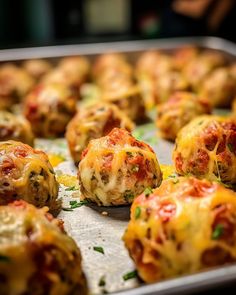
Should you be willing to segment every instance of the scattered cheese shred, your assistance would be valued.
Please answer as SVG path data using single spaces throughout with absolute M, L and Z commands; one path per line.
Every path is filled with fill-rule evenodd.
M 65 159 L 62 155 L 54 154 L 48 154 L 49 160 L 52 166 L 55 167 L 59 165 L 60 163 L 65 161 Z
M 163 174 L 163 180 L 167 179 L 169 176 L 175 173 L 175 169 L 173 165 L 160 164 L 160 167 Z
M 67 187 L 74 187 L 74 189 L 78 189 L 79 188 L 78 183 L 77 177 L 72 175 L 64 174 L 57 176 L 57 181 L 61 184 L 62 184 Z

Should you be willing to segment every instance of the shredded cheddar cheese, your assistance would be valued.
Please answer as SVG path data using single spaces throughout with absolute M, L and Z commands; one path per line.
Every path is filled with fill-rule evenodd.
M 64 174 L 60 175 L 57 176 L 57 181 L 61 184 L 62 184 L 67 187 L 75 187 L 73 188 L 77 189 L 79 188 L 78 183 L 77 177 L 72 175 Z

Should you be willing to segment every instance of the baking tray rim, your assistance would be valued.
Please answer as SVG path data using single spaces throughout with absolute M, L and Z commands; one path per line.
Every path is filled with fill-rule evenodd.
M 50 46 L 7 49 L 0 49 L 0 61 L 11 61 L 24 60 L 38 58 L 57 58 L 72 55 L 86 55 L 88 56 L 101 54 L 110 51 L 132 53 L 152 49 L 166 49 L 177 48 L 188 44 L 192 44 L 206 48 L 224 51 L 228 54 L 236 55 L 236 44 L 228 40 L 222 38 L 209 36 L 203 36 L 199 37 L 180 37 L 159 39 L 127 41 L 121 41 L 97 43 L 85 44 L 62 45 Z

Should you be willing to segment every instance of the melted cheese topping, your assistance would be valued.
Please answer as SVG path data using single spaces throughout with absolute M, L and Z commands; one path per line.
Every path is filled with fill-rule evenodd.
M 125 244 L 136 263 L 137 268 L 142 279 L 147 282 L 154 282 L 164 278 L 172 277 L 177 275 L 190 273 L 198 271 L 205 267 L 203 257 L 210 250 L 218 247 L 228 253 L 233 260 L 236 260 L 236 250 L 235 246 L 229 243 L 222 236 L 217 239 L 212 239 L 213 225 L 216 216 L 214 209 L 223 204 L 228 204 L 230 220 L 234 225 L 234 236 L 236 228 L 236 194 L 215 183 L 211 184 L 205 180 L 200 181 L 192 178 L 179 178 L 178 181 L 171 179 L 164 181 L 160 187 L 155 190 L 149 197 L 142 195 L 135 200 L 131 208 L 131 220 L 125 233 L 124 238 Z M 171 212 L 166 206 L 166 211 L 163 210 L 164 206 L 170 204 L 175 209 Z M 217 261 L 217 257 L 209 257 L 213 262 Z M 163 218 L 163 214 L 167 214 L 167 218 Z M 199 196 L 194 194 L 199 192 Z M 140 212 L 138 216 L 136 212 Z
M 5 277 L 4 283 L 0 281 L 0 289 L 5 294 L 19 295 L 25 293 L 32 293 L 30 281 L 34 277 L 34 287 L 50 295 L 57 294 L 56 290 L 60 289 L 60 294 L 69 294 L 71 290 L 77 286 L 78 289 L 84 285 L 84 281 L 81 268 L 81 257 L 80 252 L 74 241 L 61 230 L 61 222 L 56 219 L 49 220 L 46 216 L 47 208 L 37 210 L 35 207 L 26 203 L 16 204 L 17 205 L 3 206 L 0 207 L 0 255 L 6 259 L 0 261 L 0 274 Z M 50 290 L 44 290 L 40 280 L 36 279 L 40 276 L 48 281 L 48 286 L 50 286 Z M 49 261 L 54 261 L 58 268 L 51 268 Z M 37 257 L 41 257 L 41 261 L 42 269 L 40 269 L 38 262 Z M 45 268 L 45 260 L 47 256 L 47 268 Z M 60 272 L 65 269 L 64 275 Z M 67 278 L 64 281 L 62 275 Z
M 58 175 L 57 177 L 57 181 L 61 184 L 62 184 L 67 187 L 75 187 L 73 188 L 78 189 L 78 181 L 76 176 L 65 174 L 61 174 L 63 175 Z
M 26 143 L 30 145 L 33 145 L 33 141 L 34 139 L 30 124 L 29 123 L 25 118 L 21 116 L 17 116 L 9 112 L 5 111 L 0 111 L 0 140 L 2 141 L 9 140 L 13 140 L 20 141 Z
M 23 199 L 28 202 L 40 207 L 47 205 L 52 210 L 59 206 L 56 199 L 58 192 L 58 184 L 55 178 L 53 169 L 49 162 L 47 155 L 43 152 L 34 150 L 30 146 L 14 141 L 8 141 L 0 143 L 0 204 L 4 204 L 15 199 Z
M 113 145 L 109 145 L 109 135 L 96 140 L 91 140 L 88 146 L 88 151 L 84 158 L 80 161 L 78 174 L 82 188 L 82 198 L 88 198 L 100 204 L 107 206 L 124 204 L 132 202 L 133 198 L 134 197 L 142 192 L 147 186 L 155 187 L 160 184 L 162 177 L 158 161 L 154 152 L 146 145 L 142 148 L 130 145 L 130 138 L 133 138 L 125 131 L 120 134 L 122 142 L 117 143 Z M 139 165 L 129 167 L 127 160 L 127 155 L 139 156 L 148 161 L 151 168 L 150 172 L 147 169 L 147 175 L 142 179 L 137 180 L 135 173 L 142 169 Z M 107 169 L 104 165 L 104 158 L 108 156 L 112 155 L 112 159 L 108 160 L 107 165 L 111 167 Z M 104 175 L 109 179 L 104 180 Z M 138 171 L 135 171 L 131 169 L 137 169 Z
M 174 174 L 175 172 L 175 167 L 172 165 L 160 164 L 160 168 L 162 172 L 163 178 L 163 180 L 167 179 L 169 176 Z
M 90 140 L 101 137 L 105 135 L 114 127 L 119 127 L 131 131 L 134 129 L 134 123 L 121 111 L 114 105 L 106 103 L 100 103 L 93 106 L 81 109 L 75 117 L 71 121 L 68 125 L 67 129 L 66 136 L 71 154 L 75 162 L 78 163 L 80 160 L 82 151 L 85 149 Z
M 180 129 L 188 123 L 194 118 L 198 116 L 206 113 L 210 113 L 211 108 L 207 101 L 190 92 L 179 91 L 173 94 L 167 102 L 158 105 L 157 110 L 157 118 L 156 123 L 161 132 L 161 137 L 171 140 L 175 140 L 176 136 Z
M 65 161 L 65 158 L 63 156 L 56 154 L 48 154 L 48 157 L 50 162 L 52 166 L 52 167 L 56 167 L 57 166 L 61 163 Z
M 229 133 L 222 127 L 221 123 L 229 123 L 233 122 L 231 119 L 222 117 L 212 116 L 199 116 L 193 120 L 180 131 L 177 137 L 176 141 L 176 145 L 173 154 L 173 160 L 176 165 L 176 160 L 180 154 L 183 160 L 182 171 L 178 170 L 177 164 L 176 169 L 179 174 L 187 174 L 189 173 L 194 175 L 194 170 L 190 166 L 190 161 L 195 161 L 196 168 L 199 160 L 197 154 L 199 150 L 203 150 L 209 156 L 209 160 L 206 165 L 207 165 L 206 173 L 197 176 L 211 180 L 220 180 L 224 182 L 235 183 L 236 181 L 236 157 L 227 144 L 229 137 Z M 217 141 L 213 150 L 207 149 L 204 140 L 204 130 L 212 125 L 217 131 Z M 230 160 L 231 164 L 227 163 L 228 158 L 223 158 L 219 152 L 217 155 L 217 150 L 221 142 L 225 141 L 226 144 L 225 149 Z M 228 169 L 222 174 L 218 166 L 221 161 L 224 165 L 224 169 Z
M 63 134 L 67 125 L 71 118 L 76 112 L 76 104 L 77 98 L 71 89 L 67 86 L 63 84 L 57 83 L 53 83 L 46 85 L 38 85 L 26 98 L 24 105 L 24 111 L 26 118 L 30 121 L 33 131 L 37 136 L 42 137 L 52 137 L 59 136 Z

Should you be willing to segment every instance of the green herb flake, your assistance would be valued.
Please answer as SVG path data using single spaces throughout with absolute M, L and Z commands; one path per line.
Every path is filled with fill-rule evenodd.
M 153 192 L 151 187 L 147 187 L 146 189 L 145 187 L 144 193 L 146 197 L 148 196 Z
M 141 208 L 140 207 L 136 207 L 135 210 L 135 219 L 138 219 L 140 217 L 141 213 Z
M 126 154 L 131 157 L 133 156 L 132 152 L 127 151 Z
M 10 262 L 10 258 L 8 256 L 2 255 L 0 253 L 0 263 L 3 262 Z
M 136 278 L 137 276 L 137 271 L 135 270 L 130 272 L 129 272 L 123 275 L 123 280 L 126 281 L 130 279 Z
M 103 247 L 98 246 L 94 246 L 93 249 L 93 250 L 102 254 L 104 254 L 104 250 Z
M 105 276 L 103 275 L 100 279 L 98 284 L 100 288 L 101 287 L 104 287 L 106 285 Z
M 72 191 L 76 190 L 76 187 L 74 186 L 70 186 L 72 187 L 68 187 L 64 190 L 67 191 Z
M 217 224 L 213 232 L 212 233 L 212 237 L 210 237 L 214 240 L 215 240 L 219 239 L 222 235 L 224 231 L 224 228 L 222 224 Z
M 231 153 L 232 152 L 234 151 L 233 146 L 231 143 L 228 143 L 227 146 Z
M 124 196 L 125 201 L 129 203 L 130 201 L 134 199 L 134 194 L 128 191 L 126 191 L 126 194 Z
M 69 202 L 70 206 L 71 207 L 63 207 L 62 210 L 67 211 L 73 211 L 73 209 L 78 208 L 84 205 L 86 205 L 90 202 L 87 200 L 85 200 L 78 202 L 74 200 L 73 200 Z

